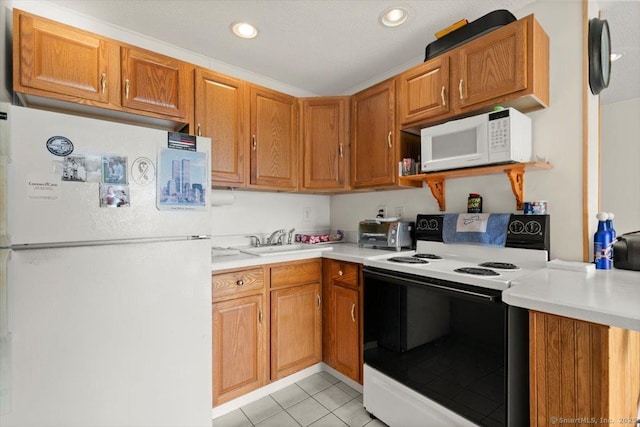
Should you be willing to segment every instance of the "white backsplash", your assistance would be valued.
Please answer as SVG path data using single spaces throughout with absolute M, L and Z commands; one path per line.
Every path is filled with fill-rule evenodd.
M 220 206 L 212 206 L 212 245 L 224 247 L 250 245 L 249 235 L 257 235 L 263 239 L 267 237 L 274 231 L 280 229 L 288 230 L 295 228 L 294 234 L 328 232 L 330 228 L 330 196 L 284 193 L 262 192 L 227 190 L 214 190 L 218 199 L 231 199 L 224 196 L 225 192 L 232 193 L 233 200 L 231 204 Z M 304 214 L 305 208 L 309 210 L 309 215 L 305 219 Z

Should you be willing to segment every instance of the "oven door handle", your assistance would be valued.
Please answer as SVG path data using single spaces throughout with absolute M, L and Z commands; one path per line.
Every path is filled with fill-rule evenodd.
M 421 281 L 412 279 L 405 277 L 400 277 L 390 274 L 383 273 L 378 271 L 373 272 L 371 271 L 366 271 L 366 274 L 373 276 L 383 277 L 395 281 L 400 281 L 409 282 L 421 286 L 426 286 L 454 293 L 463 294 L 469 296 L 483 299 L 488 301 L 495 302 L 498 300 L 498 297 L 484 294 L 467 290 L 454 288 L 446 286 L 436 284 L 425 281 Z

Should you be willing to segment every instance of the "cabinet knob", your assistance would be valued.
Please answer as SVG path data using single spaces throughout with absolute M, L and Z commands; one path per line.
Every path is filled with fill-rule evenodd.
M 344 157 L 344 152 L 343 143 L 340 143 L 339 146 L 339 157 L 342 158 Z
M 243 279 L 239 279 L 238 281 L 237 279 L 236 285 L 239 286 L 243 286 L 244 284 L 244 283 Z
M 253 151 L 256 151 L 257 149 L 257 142 L 256 135 L 252 135 L 252 145 Z
M 445 91 L 445 86 L 443 85 L 441 89 L 441 94 L 442 106 L 446 106 Z
M 355 313 L 355 303 L 353 303 L 351 309 L 351 317 L 353 322 L 356 322 Z
M 341 270 L 339 270 L 338 274 L 340 275 L 338 276 L 343 276 L 344 274 L 345 273 Z
M 459 82 L 459 87 L 458 85 L 459 92 L 459 96 L 461 100 L 464 99 L 463 94 L 463 79 L 460 79 Z
M 392 139 L 391 141 L 392 135 L 392 131 L 389 131 L 387 141 L 389 149 L 390 148 L 392 148 Z
M 262 324 L 263 316 L 262 308 L 261 310 L 260 308 L 258 315 L 259 324 Z
M 101 92 L 104 94 L 106 90 L 106 73 L 102 72 L 100 82 Z
M 321 298 L 319 294 L 317 296 L 317 309 L 320 309 L 321 307 Z
M 201 129 L 201 125 L 199 122 L 197 125 L 197 136 L 202 136 Z

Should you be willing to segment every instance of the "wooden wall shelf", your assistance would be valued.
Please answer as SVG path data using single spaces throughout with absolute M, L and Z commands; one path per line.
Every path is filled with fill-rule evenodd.
M 527 162 L 525 163 L 517 163 L 470 168 L 405 176 L 400 176 L 400 184 L 406 186 L 415 186 L 417 181 L 425 182 L 429 187 L 439 206 L 440 211 L 445 211 L 445 180 L 448 179 L 482 175 L 497 174 L 504 173 L 508 176 L 514 196 L 516 200 L 516 210 L 524 210 L 524 178 L 525 170 L 536 170 L 551 169 L 552 165 L 547 162 Z

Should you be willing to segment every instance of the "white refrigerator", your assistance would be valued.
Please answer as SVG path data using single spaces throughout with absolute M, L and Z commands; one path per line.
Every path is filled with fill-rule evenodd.
M 0 104 L 0 425 L 4 427 L 23 426 L 210 426 L 212 408 L 210 245 L 209 170 L 210 140 L 130 125 Z

